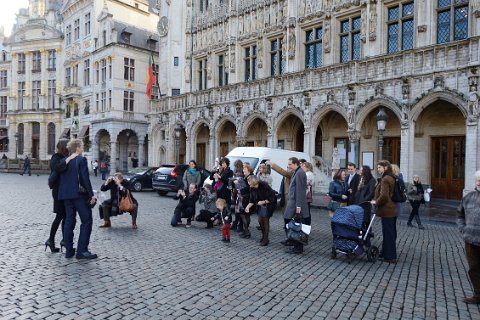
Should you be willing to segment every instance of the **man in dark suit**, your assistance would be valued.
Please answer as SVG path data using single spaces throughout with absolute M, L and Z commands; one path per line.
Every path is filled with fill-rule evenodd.
M 79 239 L 77 244 L 76 259 L 93 259 L 98 258 L 96 254 L 89 252 L 88 248 L 92 227 L 92 214 L 91 205 L 95 204 L 97 200 L 93 193 L 93 191 L 89 177 L 87 159 L 81 156 L 83 152 L 83 142 L 78 139 L 74 139 L 69 142 L 67 147 L 71 155 L 63 160 L 61 165 L 65 166 L 65 171 L 60 177 L 60 184 L 58 196 L 58 200 L 64 200 L 66 210 L 66 214 L 64 232 L 64 240 L 66 251 L 65 258 L 72 258 L 75 254 L 73 247 L 73 243 L 75 220 L 75 213 L 78 212 L 81 222 Z M 81 185 L 86 192 L 80 193 Z
M 301 169 L 300 162 L 296 157 L 288 158 L 288 163 L 289 171 L 293 172 L 289 187 L 287 205 L 284 212 L 284 218 L 285 224 L 288 224 L 295 215 L 300 215 L 303 224 L 307 225 L 311 225 L 311 218 L 306 197 L 307 183 L 306 173 Z M 292 250 L 286 252 L 298 254 L 303 253 L 303 244 L 295 242 Z
M 353 196 L 357 191 L 360 180 L 360 176 L 356 171 L 356 166 L 355 164 L 350 162 L 347 166 L 348 175 L 346 178 L 346 188 L 348 199 L 347 201 L 348 205 L 352 204 Z

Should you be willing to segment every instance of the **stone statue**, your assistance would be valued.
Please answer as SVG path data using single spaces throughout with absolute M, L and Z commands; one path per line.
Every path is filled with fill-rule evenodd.
M 324 49 L 326 53 L 330 52 L 330 19 L 326 19 L 324 23 L 324 28 L 323 33 L 324 31 L 323 38 L 323 43 Z
M 212 60 L 211 58 L 207 58 L 207 76 L 208 80 L 211 80 L 212 78 Z
M 309 15 L 309 14 L 313 13 L 313 11 L 312 0 L 306 0 L 306 4 L 305 7 L 306 7 L 305 11 L 305 15 Z
M 361 10 L 361 30 L 360 30 L 362 42 L 363 40 L 365 43 L 367 31 L 367 12 L 366 7 L 363 7 Z
M 184 78 L 185 82 L 189 83 L 190 81 L 190 60 L 185 60 L 184 73 Z
M 332 160 L 332 170 L 338 170 L 340 167 L 340 157 L 339 153 L 338 148 L 334 147 L 333 149 Z
M 235 73 L 235 47 L 232 47 L 230 54 L 230 73 Z
M 299 12 L 300 12 L 300 16 L 305 16 L 306 6 L 305 4 L 306 0 L 301 0 Z
M 265 19 L 265 12 L 261 13 L 259 13 L 256 20 L 257 26 L 256 25 L 256 30 L 260 32 L 263 28 L 263 24 Z
M 375 2 L 371 2 L 370 5 L 370 25 L 369 36 L 369 40 L 373 41 L 376 39 L 377 19 L 377 7 Z M 364 20 L 363 18 L 362 21 Z
M 244 25 L 245 30 L 245 34 L 249 34 L 250 32 L 251 23 L 250 18 L 250 14 L 248 14 L 244 16 L 245 20 Z
M 253 11 L 251 19 L 252 31 L 253 32 L 257 30 L 257 11 Z
M 476 91 L 472 91 L 469 95 L 469 102 L 468 119 L 472 122 L 476 121 L 478 119 L 479 111 L 479 97 Z
M 348 126 L 348 130 L 353 130 L 355 127 L 355 106 L 353 105 L 349 105 L 348 108 L 347 112 Z
M 409 123 L 409 108 L 408 104 L 404 103 L 402 106 L 402 118 L 400 122 L 402 127 L 408 127 Z
M 283 18 L 288 19 L 288 0 L 285 0 L 283 3 L 282 14 Z
M 243 16 L 240 16 L 238 17 L 239 21 L 238 34 L 241 35 L 243 34 Z
M 296 49 L 296 41 L 295 30 L 294 28 L 290 28 L 289 37 L 289 58 L 292 59 L 295 57 Z
M 263 38 L 259 39 L 258 38 L 257 47 L 257 61 L 258 61 L 257 65 L 259 69 L 263 68 Z

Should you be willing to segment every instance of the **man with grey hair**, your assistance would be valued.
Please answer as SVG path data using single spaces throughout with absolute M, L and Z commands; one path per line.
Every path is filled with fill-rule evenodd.
M 469 267 L 468 274 L 474 290 L 474 296 L 464 298 L 464 302 L 468 304 L 480 304 L 480 170 L 475 173 L 475 182 L 476 188 L 464 197 L 458 209 L 457 223 L 461 233 L 465 242 L 465 246 L 466 256 Z

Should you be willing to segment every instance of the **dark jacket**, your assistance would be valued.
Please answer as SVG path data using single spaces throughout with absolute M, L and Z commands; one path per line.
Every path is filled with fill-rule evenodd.
M 118 207 L 121 198 L 122 198 L 126 195 L 127 191 L 125 190 L 129 189 L 129 183 L 125 180 L 124 179 L 121 183 L 124 189 L 120 190 L 115 182 L 112 179 L 107 185 L 103 184 L 101 186 L 100 190 L 105 192 L 106 191 L 110 190 L 110 199 L 106 201 L 109 201 L 113 208 L 113 206 Z M 138 202 L 133 196 L 132 192 L 130 192 L 130 196 L 131 196 L 133 202 L 138 206 Z
M 270 215 L 271 216 L 275 210 L 277 204 L 277 200 L 275 192 L 266 182 L 260 181 L 259 182 L 258 188 L 250 188 L 249 201 L 254 205 L 253 209 L 256 213 L 258 209 L 256 204 L 260 201 L 268 200 L 267 209 Z
M 350 184 L 348 183 L 349 175 L 347 175 L 345 183 L 346 185 L 346 187 L 348 199 L 347 201 L 349 205 L 352 204 L 353 204 L 353 199 L 351 199 L 353 195 L 357 192 L 358 186 L 361 178 L 359 174 L 355 173 L 351 181 L 350 180 Z M 352 193 L 348 193 L 349 188 L 350 189 L 352 189 Z
M 59 153 L 55 153 L 51 158 L 50 163 L 50 170 L 51 170 L 48 183 L 52 190 L 53 204 L 53 212 L 59 214 L 65 214 L 65 209 L 64 202 L 58 199 L 58 195 L 60 183 L 60 176 L 63 171 L 67 169 L 65 165 L 63 169 L 59 166 L 62 160 L 65 156 Z
M 244 210 L 250 201 L 250 193 L 251 189 L 248 183 L 248 180 L 247 180 L 249 176 L 253 175 L 252 173 L 244 178 L 241 178 L 245 180 L 245 186 L 239 190 L 242 196 L 242 207 Z
M 470 192 L 464 196 L 458 208 L 457 223 L 461 234 L 465 242 L 479 246 L 480 246 L 480 192 L 478 188 L 474 189 L 476 190 Z
M 210 212 L 213 213 L 217 211 L 216 205 L 216 201 L 217 197 L 215 192 L 208 192 L 204 191 L 206 192 L 202 192 L 199 199 L 199 202 L 204 204 L 205 211 L 206 210 Z
M 228 187 L 229 181 L 229 179 L 233 177 L 233 171 L 228 167 L 227 167 L 219 173 L 221 177 L 220 176 L 220 180 L 222 183 L 222 187 L 218 190 L 217 191 L 217 197 L 223 199 L 227 201 L 227 205 L 231 203 L 231 191 Z
M 189 194 L 187 189 L 186 193 L 186 197 L 184 198 L 181 197 L 176 195 L 174 198 L 176 201 L 178 198 L 179 202 L 177 205 L 176 209 L 185 210 L 185 209 L 190 207 L 191 209 L 192 207 L 195 212 L 196 206 L 195 208 L 196 203 L 199 198 L 198 192 L 192 193 L 194 194 Z
M 58 196 L 58 200 L 77 199 L 83 197 L 83 196 L 79 194 L 79 183 L 84 187 L 88 194 L 89 199 L 94 196 L 92 186 L 89 177 L 88 166 L 86 158 L 82 156 L 78 156 L 69 162 L 66 166 L 66 171 L 60 176 L 60 180 Z M 65 167 L 65 158 L 61 160 L 59 167 L 60 166 Z
M 407 197 L 409 201 L 419 201 L 423 200 L 424 191 L 423 187 L 421 183 L 412 183 L 414 184 L 409 184 L 407 192 Z
M 308 203 L 306 198 L 307 182 L 306 174 L 302 168 L 298 167 L 295 171 L 291 179 L 289 187 L 288 199 L 285 211 L 284 212 L 284 219 L 291 219 L 295 217 L 297 207 L 300 207 L 301 216 L 304 218 L 310 217 L 310 211 L 308 207 Z
M 334 180 L 330 182 L 329 187 L 329 195 L 332 199 L 333 200 L 339 202 L 346 202 L 346 200 L 342 199 L 342 195 L 346 195 L 345 183 L 341 181 L 337 180 Z
M 354 204 L 358 205 L 362 203 L 367 201 L 371 201 L 374 198 L 375 192 L 376 179 L 372 178 L 365 184 L 364 183 L 360 189 L 359 189 L 354 193 L 352 195 L 349 199 L 350 200 L 351 198 L 351 202 L 348 203 L 350 204 Z
M 395 180 L 390 174 L 384 174 L 377 184 L 375 191 L 374 201 L 376 201 L 377 211 L 377 216 L 382 217 L 388 218 L 397 217 L 397 208 L 396 204 L 392 199 L 395 184 Z
M 232 216 L 230 212 L 227 208 L 223 208 L 225 209 L 221 212 L 219 212 L 215 215 L 214 219 L 217 220 L 222 221 L 222 224 L 230 224 L 232 221 Z
M 27 156 L 24 160 L 24 162 L 23 167 L 25 168 L 29 168 L 30 166 L 30 160 Z

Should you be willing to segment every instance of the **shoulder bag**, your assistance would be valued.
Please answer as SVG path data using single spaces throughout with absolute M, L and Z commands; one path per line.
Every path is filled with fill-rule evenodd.
M 133 212 L 135 208 L 130 192 L 130 190 L 126 189 L 125 190 L 126 193 L 124 197 L 122 197 L 119 203 L 119 211 L 124 212 Z

